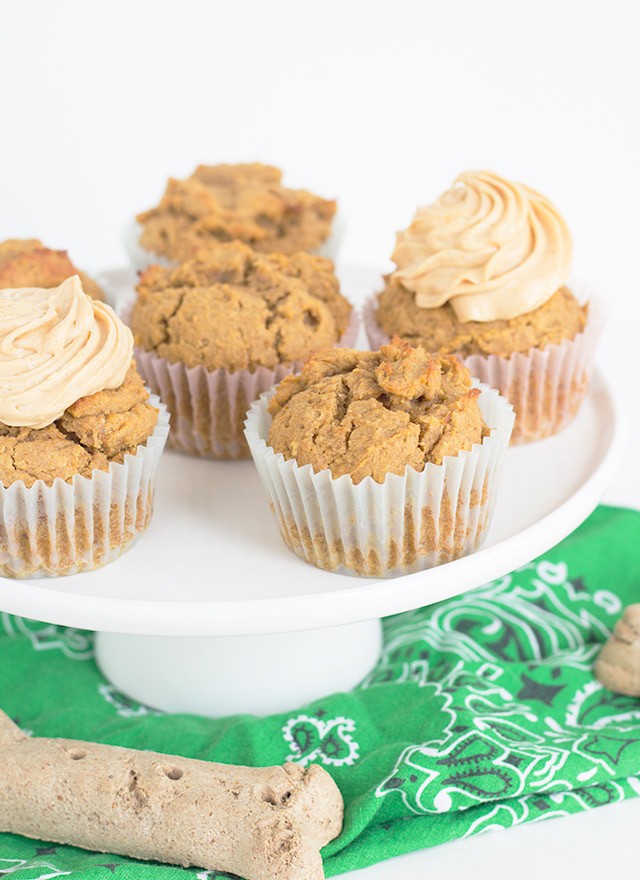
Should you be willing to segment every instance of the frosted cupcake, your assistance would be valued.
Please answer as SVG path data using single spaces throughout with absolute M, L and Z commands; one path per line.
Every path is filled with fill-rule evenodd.
M 398 234 L 393 259 L 398 269 L 385 279 L 385 289 L 365 307 L 365 320 L 371 345 L 381 345 L 393 332 L 438 354 L 457 353 L 478 379 L 500 390 L 513 404 L 517 415 L 512 442 L 526 442 L 555 434 L 571 422 L 586 394 L 602 322 L 601 309 L 582 285 L 569 281 L 573 243 L 566 223 L 548 199 L 528 187 L 505 180 L 490 172 L 466 172 L 432 205 L 419 209 L 409 229 Z
M 54 289 L 28 288 L 0 290 L 0 576 L 27 577 L 70 574 L 93 569 L 118 557 L 148 525 L 152 511 L 156 470 L 168 431 L 168 417 L 156 397 L 151 399 L 133 363 L 133 335 L 108 306 L 85 295 L 79 277 L 73 276 Z
M 172 424 L 169 445 L 190 454 L 216 458 L 241 458 L 249 455 L 243 433 L 244 419 L 250 403 L 299 366 L 312 349 L 354 342 L 358 324 L 350 304 L 341 294 L 331 261 L 300 252 L 291 256 L 258 253 L 238 242 L 217 246 L 204 255 L 174 268 L 153 266 L 141 276 L 130 319 L 136 342 L 136 357 L 141 373 L 152 390 L 159 394 L 171 412 Z
M 298 556 L 324 569 L 358 575 L 394 577 L 443 563 L 476 550 L 487 531 L 496 496 L 499 475 L 513 424 L 513 408 L 492 389 L 473 384 L 468 370 L 453 356 L 433 357 L 396 337 L 379 351 L 326 350 L 311 356 L 299 375 L 286 377 L 276 389 L 253 404 L 246 422 L 247 440 L 286 545 Z
M 336 203 L 303 190 L 295 190 L 282 186 L 282 172 L 275 167 L 254 163 L 230 165 L 200 166 L 185 180 L 170 178 L 160 203 L 155 207 L 138 215 L 135 224 L 127 231 L 125 243 L 134 267 L 141 270 L 155 263 L 175 265 L 223 242 L 240 241 L 263 253 L 277 252 L 291 254 L 302 251 L 324 255 L 335 259 L 337 239 L 331 235 Z

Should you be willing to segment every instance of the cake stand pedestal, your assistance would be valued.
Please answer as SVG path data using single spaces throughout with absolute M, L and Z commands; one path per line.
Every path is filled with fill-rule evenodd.
M 96 639 L 96 660 L 103 674 L 120 690 L 133 699 L 167 712 L 192 712 L 212 716 L 222 716 L 245 713 L 262 715 L 291 709 L 333 692 L 352 689 L 372 670 L 380 655 L 383 627 L 378 619 L 324 629 L 265 635 L 202 637 L 191 638 L 98 633 Z

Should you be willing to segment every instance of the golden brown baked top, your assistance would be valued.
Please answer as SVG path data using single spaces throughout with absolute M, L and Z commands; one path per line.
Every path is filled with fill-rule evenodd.
M 351 305 L 341 294 L 331 261 L 301 252 L 291 255 L 258 253 L 242 243 L 235 242 L 217 246 L 200 258 L 188 261 L 175 268 L 151 267 L 143 273 L 137 288 L 138 294 L 131 316 L 131 325 L 137 345 L 173 362 L 181 361 L 190 366 L 202 365 L 211 370 L 223 368 L 233 371 L 263 365 L 270 368 L 306 357 L 311 350 L 334 345 L 348 327 Z
M 140 214 L 136 219 L 143 227 L 140 242 L 145 249 L 177 261 L 186 260 L 196 255 L 199 250 L 225 241 L 240 240 L 263 252 L 293 253 L 299 250 L 314 250 L 328 238 L 336 206 L 335 201 L 323 199 L 305 190 L 294 190 L 281 186 L 282 171 L 274 167 L 256 163 L 250 164 L 200 166 L 185 180 L 170 178 L 163 196 L 158 206 Z
M 95 469 L 106 471 L 111 461 L 122 462 L 126 453 L 135 454 L 137 446 L 145 443 L 154 430 L 158 415 L 157 410 L 147 402 L 149 395 L 133 363 L 122 385 L 116 390 L 102 391 L 79 400 L 66 410 L 62 417 L 52 425 L 38 429 L 9 427 L 0 423 L 0 484 L 6 487 L 21 479 L 28 488 L 39 478 L 50 486 L 57 477 L 69 483 L 77 473 L 88 478 Z
M 104 292 L 96 282 L 78 269 L 70 260 L 66 251 L 49 249 L 36 239 L 10 239 L 0 242 L 0 288 L 51 288 L 59 286 L 64 280 L 74 275 L 79 275 L 84 291 L 95 299 L 104 300 Z
M 468 450 L 488 433 L 478 406 L 479 390 L 471 387 L 471 374 L 454 356 L 432 357 L 421 347 L 415 348 L 395 336 L 392 341 L 377 352 L 364 352 L 348 349 L 331 349 L 312 354 L 300 374 L 286 377 L 278 386 L 269 406 L 273 418 L 268 443 L 287 459 L 295 459 L 299 466 L 310 464 L 316 472 L 329 467 L 334 479 L 348 473 L 355 484 L 369 476 L 381 484 L 388 473 L 402 474 L 407 465 L 421 472 L 427 462 L 441 464 L 445 456 Z
M 562 287 L 546 302 L 536 310 L 512 319 L 486 322 L 460 322 L 450 304 L 432 309 L 419 308 L 415 302 L 415 295 L 393 278 L 387 277 L 385 287 L 380 296 L 376 317 L 383 330 L 390 336 L 395 333 L 414 344 L 419 344 L 435 354 L 455 353 L 465 357 L 472 354 L 508 356 L 516 352 L 526 353 L 532 348 L 543 348 L 550 344 L 558 344 L 565 340 L 571 340 L 585 328 L 588 306 L 580 304 L 568 288 Z

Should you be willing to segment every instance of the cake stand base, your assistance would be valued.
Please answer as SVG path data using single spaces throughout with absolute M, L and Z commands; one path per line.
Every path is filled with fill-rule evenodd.
M 240 713 L 262 715 L 287 711 L 334 692 L 351 689 L 369 673 L 379 658 L 382 640 L 382 627 L 378 619 L 329 628 L 277 634 L 221 637 L 174 637 L 133 635 L 101 632 L 96 634 L 96 660 L 105 677 L 127 696 L 156 709 L 174 713 L 193 713 L 216 717 Z

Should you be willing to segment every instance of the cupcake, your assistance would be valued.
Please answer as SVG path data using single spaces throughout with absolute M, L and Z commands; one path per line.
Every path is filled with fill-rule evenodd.
M 0 289 L 0 576 L 30 577 L 72 574 L 101 566 L 120 555 L 148 525 L 152 510 L 156 469 L 168 432 L 168 417 L 156 398 L 150 398 L 133 362 L 133 335 L 108 306 L 85 295 L 79 277 L 74 275 L 55 288 Z
M 200 251 L 222 243 L 236 240 L 248 244 L 255 250 L 266 253 L 277 252 L 291 254 L 301 251 L 318 253 L 326 246 L 325 255 L 335 257 L 328 242 L 336 209 L 335 201 L 324 199 L 305 190 L 294 190 L 281 186 L 282 172 L 273 166 L 251 164 L 200 166 L 185 180 L 169 179 L 165 192 L 158 206 L 138 215 L 133 228 L 128 231 L 125 243 L 134 267 L 141 270 L 154 263 L 175 264 L 192 258 Z
M 320 568 L 361 576 L 398 576 L 444 563 L 476 550 L 486 533 L 494 505 L 499 475 L 513 424 L 513 409 L 495 390 L 472 384 L 470 373 L 455 356 L 432 356 L 396 337 L 377 352 L 328 349 L 312 355 L 298 375 L 286 377 L 277 387 L 252 405 L 246 423 L 246 437 L 285 543 L 297 555 Z
M 457 353 L 480 381 L 497 388 L 513 404 L 516 414 L 513 442 L 527 442 L 553 435 L 568 425 L 580 407 L 587 390 L 602 322 L 601 309 L 583 286 L 569 281 L 573 245 L 568 227 L 554 206 L 543 196 L 524 185 L 509 182 L 490 172 L 466 172 L 432 205 L 419 209 L 409 229 L 398 234 L 393 259 L 398 269 L 385 278 L 385 289 L 365 306 L 365 320 L 371 345 L 381 345 L 394 333 L 437 354 Z
M 10 239 L 0 243 L 0 288 L 50 288 L 57 287 L 69 277 L 76 275 L 80 278 L 84 292 L 95 299 L 104 300 L 104 293 L 98 283 L 85 274 L 79 271 L 69 258 L 66 251 L 47 248 L 37 239 Z
M 331 261 L 301 252 L 290 256 L 259 253 L 237 242 L 215 246 L 199 257 L 173 268 L 152 266 L 140 278 L 130 320 L 135 339 L 137 364 L 146 382 L 165 402 L 173 418 L 169 445 L 187 453 L 216 458 L 243 458 L 249 454 L 242 430 L 248 405 L 283 377 L 297 368 L 312 349 L 354 342 L 358 324 L 349 303 L 341 294 Z

